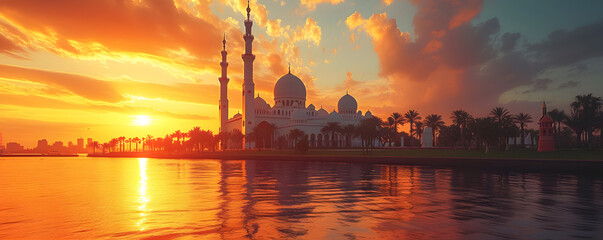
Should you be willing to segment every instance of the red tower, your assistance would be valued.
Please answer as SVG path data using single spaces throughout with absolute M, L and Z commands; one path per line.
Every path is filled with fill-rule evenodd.
M 553 130 L 553 122 L 551 118 L 547 116 L 546 106 L 543 101 L 543 115 L 539 121 L 539 133 L 538 152 L 552 151 L 556 150 L 555 149 L 555 142 Z

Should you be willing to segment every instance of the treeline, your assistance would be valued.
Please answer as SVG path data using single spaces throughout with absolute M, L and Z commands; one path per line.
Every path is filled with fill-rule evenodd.
M 342 125 L 336 122 L 328 122 L 319 135 L 308 134 L 298 129 L 293 129 L 276 137 L 277 130 L 276 125 L 264 122 L 258 124 L 247 137 L 238 131 L 214 134 L 210 131 L 196 127 L 187 132 L 176 131 L 161 138 L 155 138 L 151 135 L 141 138 L 131 138 L 119 137 L 102 144 L 94 143 L 94 150 L 99 149 L 103 152 L 144 151 L 164 151 L 168 152 L 213 151 L 220 149 L 241 149 L 244 142 L 253 143 L 256 148 L 287 149 L 294 149 L 298 151 L 306 151 L 310 148 L 352 148 L 354 139 L 359 140 L 361 148 L 367 151 L 378 146 L 401 146 L 403 141 L 405 147 L 420 147 L 425 127 L 431 127 L 433 139 L 433 146 L 473 149 L 479 149 L 487 152 L 493 147 L 503 150 L 508 150 L 512 147 L 535 147 L 538 140 L 538 130 L 526 127 L 529 123 L 538 122 L 541 116 L 536 118 L 526 113 L 513 114 L 503 107 L 495 107 L 483 117 L 475 117 L 461 109 L 451 112 L 448 117 L 451 121 L 450 125 L 445 124 L 443 115 L 429 114 L 424 117 L 417 111 L 412 109 L 404 113 L 395 112 L 386 118 L 372 117 L 361 120 L 358 125 Z M 601 132 L 603 118 L 601 98 L 589 94 L 576 96 L 575 101 L 570 104 L 571 113 L 556 109 L 546 113 L 552 119 L 557 148 L 589 148 L 602 147 Z M 409 123 L 409 132 L 401 132 L 397 129 Z M 526 136 L 530 137 L 531 146 L 525 143 Z M 510 145 L 509 139 L 514 139 Z

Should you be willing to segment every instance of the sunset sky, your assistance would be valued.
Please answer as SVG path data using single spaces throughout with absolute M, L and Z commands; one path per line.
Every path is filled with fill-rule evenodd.
M 538 119 L 542 100 L 551 108 L 567 109 L 575 95 L 593 93 L 601 98 L 603 87 L 603 0 L 586 1 L 374 0 L 251 0 L 254 40 L 256 91 L 271 104 L 274 84 L 287 70 L 287 64 L 291 63 L 292 72 L 303 80 L 308 90 L 308 102 L 331 111 L 346 90 L 358 100 L 359 110 L 370 110 L 379 117 L 415 108 L 424 116 L 433 113 L 441 114 L 448 123 L 451 110 L 463 109 L 476 116 L 486 115 L 494 106 L 504 106 L 513 113 L 526 112 Z M 188 130 L 195 126 L 218 131 L 219 66 L 222 36 L 226 34 L 230 76 L 229 92 L 231 116 L 241 110 L 243 30 L 247 0 L 52 0 L 0 0 L 0 130 L 4 142 L 18 141 L 27 147 L 35 147 L 37 139 L 72 141 L 80 137 L 91 137 L 101 142 L 117 136 L 140 137 L 150 134 L 158 138 L 178 129 Z

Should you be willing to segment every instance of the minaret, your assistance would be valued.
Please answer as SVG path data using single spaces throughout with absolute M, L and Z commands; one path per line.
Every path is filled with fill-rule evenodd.
M 253 66 L 253 62 L 255 58 L 252 52 L 252 44 L 254 37 L 251 32 L 251 30 L 253 23 L 250 19 L 250 11 L 249 2 L 248 0 L 247 13 L 247 18 L 244 23 L 245 25 L 246 31 L 243 37 L 245 42 L 245 52 L 242 56 L 244 63 L 244 82 L 242 88 L 242 101 L 243 99 L 242 106 L 243 110 L 242 121 L 242 134 L 247 135 L 253 131 L 253 126 L 255 126 L 254 101 L 254 97 Z M 254 146 L 247 145 L 244 140 L 244 148 L 251 148 Z
M 220 132 L 226 132 L 225 125 L 228 118 L 229 103 L 227 94 L 229 78 L 227 76 L 227 69 L 228 65 L 227 58 L 227 52 L 225 46 L 226 42 L 224 34 L 223 42 L 222 40 L 223 46 L 223 50 L 221 51 L 222 59 L 220 63 L 221 69 L 221 77 L 219 78 L 220 86 L 219 115 L 220 113 Z

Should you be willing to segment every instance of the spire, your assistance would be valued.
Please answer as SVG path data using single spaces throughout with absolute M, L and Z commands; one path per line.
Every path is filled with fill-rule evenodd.
M 542 111 L 543 111 L 543 115 L 544 117 L 547 113 L 547 109 L 545 101 L 543 100 Z
M 249 6 L 249 0 L 248 1 L 248 5 L 246 10 L 247 12 L 247 19 L 249 22 L 250 18 L 250 12 L 251 10 Z
M 287 73 L 291 74 L 291 64 L 290 63 L 288 64 L 289 72 Z
M 226 42 L 225 37 L 225 32 L 223 38 L 222 44 L 223 42 L 223 50 L 226 51 L 225 46 Z
M 346 90 L 346 95 L 350 95 L 349 94 L 348 92 L 350 91 Z

